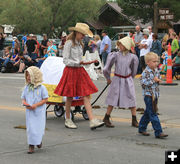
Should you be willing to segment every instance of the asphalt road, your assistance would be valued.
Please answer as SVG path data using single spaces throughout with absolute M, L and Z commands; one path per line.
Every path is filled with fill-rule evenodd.
M 41 164 L 39 163 L 47 164 L 51 163 L 52 164 L 165 164 L 165 151 L 170 150 L 176 150 L 180 148 L 180 85 L 180 81 L 176 81 L 179 85 L 175 86 L 160 86 L 161 94 L 159 101 L 159 117 L 161 121 L 164 132 L 169 134 L 169 136 L 166 140 L 155 139 L 154 136 L 151 124 L 148 127 L 148 131 L 152 134 L 148 137 L 141 136 L 137 133 L 137 129 L 130 126 L 131 117 L 129 109 L 121 109 L 115 108 L 112 114 L 112 120 L 115 125 L 115 128 L 111 129 L 104 127 L 91 132 L 88 121 L 84 120 L 79 113 L 75 118 L 75 122 L 78 126 L 78 129 L 74 130 L 66 129 L 64 126 L 64 117 L 59 118 L 55 116 L 53 112 L 49 112 L 47 118 L 46 133 L 43 139 L 43 148 L 39 150 L 37 148 L 35 153 L 31 155 L 27 154 L 28 147 L 26 140 L 26 131 L 23 129 L 16 129 L 15 126 L 25 126 L 25 110 L 21 105 L 21 101 L 20 97 L 22 89 L 24 85 L 24 78 L 23 74 L 0 74 L 0 152 L 0 164 Z M 94 114 L 99 118 L 102 119 L 106 110 L 106 106 L 104 102 L 106 97 L 107 89 L 95 105 L 101 106 L 97 109 L 93 109 Z M 141 94 L 141 88 L 139 83 L 139 79 L 135 79 L 136 94 L 137 100 L 137 107 L 144 107 L 143 98 Z M 102 78 L 94 82 L 100 91 L 105 87 L 106 83 L 104 79 Z M 92 101 L 97 97 L 99 93 L 92 95 Z M 139 120 L 142 115 L 138 112 L 137 116 Z M 53 105 L 52 107 L 48 110 L 53 110 Z

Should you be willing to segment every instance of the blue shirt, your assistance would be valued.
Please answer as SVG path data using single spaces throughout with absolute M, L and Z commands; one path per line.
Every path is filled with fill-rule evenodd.
M 111 52 L 111 42 L 110 38 L 106 35 L 105 37 L 104 35 L 102 42 L 101 40 L 100 50 L 100 54 L 101 54 L 104 52 L 104 48 L 107 43 L 108 47 L 106 51 L 108 54 Z
M 161 54 L 161 49 L 162 51 L 161 42 L 158 40 L 152 42 L 152 46 L 150 50 L 150 51 L 156 53 L 159 57 Z
M 44 57 L 47 58 L 48 56 L 48 54 L 45 54 Z
M 140 32 L 137 33 L 137 31 L 134 38 L 135 43 L 139 42 L 140 43 L 142 39 L 143 41 L 143 34 L 140 30 Z M 137 44 L 136 46 L 138 46 Z
M 49 46 L 47 50 L 48 52 L 49 50 L 51 51 L 47 54 L 50 56 L 56 56 L 56 53 L 53 51 L 58 49 L 57 48 L 55 45 L 51 45 L 53 46 Z
M 168 54 L 166 50 L 165 52 L 163 52 L 165 59 L 163 61 L 163 65 L 167 65 Z
M 28 37 L 24 36 L 22 37 L 22 41 L 24 41 L 24 46 L 26 44 L 27 38 Z
M 146 95 L 150 96 L 154 95 L 157 99 L 159 96 L 159 83 L 158 83 L 154 81 L 154 77 L 158 77 L 160 80 L 161 78 L 159 71 L 157 69 L 154 71 L 147 66 L 145 70 L 143 71 L 142 76 L 140 80 L 141 85 L 143 90 L 143 96 L 147 96 Z

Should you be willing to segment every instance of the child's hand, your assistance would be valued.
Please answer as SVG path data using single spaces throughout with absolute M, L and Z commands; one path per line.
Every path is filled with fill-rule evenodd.
M 34 104 L 27 109 L 29 109 L 33 110 L 37 108 L 37 106 L 38 105 Z
M 27 108 L 32 107 L 30 105 L 25 102 L 24 101 L 23 106 L 25 106 Z
M 111 84 L 112 81 L 109 79 L 108 81 L 107 79 L 107 84 Z
M 81 65 L 85 65 L 83 64 L 86 62 L 82 61 L 80 63 Z
M 31 105 L 26 106 L 27 109 L 33 110 L 37 108 L 37 105 L 33 104 L 34 105 L 29 106 Z
M 98 60 L 94 60 L 94 63 L 99 63 L 99 61 Z
M 86 65 L 98 62 L 97 60 L 93 60 L 93 61 L 86 62 L 82 61 L 79 63 L 82 65 Z
M 162 81 L 157 77 L 154 77 L 154 81 L 159 83 L 160 82 Z

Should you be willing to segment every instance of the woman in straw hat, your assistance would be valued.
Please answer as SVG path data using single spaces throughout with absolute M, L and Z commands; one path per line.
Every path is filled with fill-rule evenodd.
M 66 96 L 67 98 L 65 105 L 66 109 L 66 114 L 65 127 L 73 129 L 76 129 L 77 127 L 70 118 L 70 109 L 73 98 L 74 97 L 78 96 L 82 96 L 84 100 L 84 104 L 90 121 L 90 127 L 91 129 L 95 129 L 104 125 L 104 122 L 98 121 L 100 120 L 95 119 L 92 113 L 92 108 L 90 102 L 90 94 L 92 94 L 98 91 L 98 90 L 91 80 L 89 76 L 83 67 L 83 65 L 92 64 L 90 63 L 94 63 L 97 61 L 86 62 L 82 61 L 83 52 L 83 48 L 82 39 L 83 39 L 85 35 L 89 35 L 91 37 L 93 36 L 92 32 L 89 30 L 89 26 L 87 24 L 83 23 L 77 23 L 75 27 L 70 27 L 69 30 L 71 32 L 67 38 L 67 40 L 64 47 L 63 56 L 63 61 L 66 66 L 63 72 L 62 78 L 61 79 L 54 92 L 54 93 L 59 95 L 62 96 Z
M 132 39 L 129 37 L 125 37 L 117 41 L 117 46 L 120 51 L 111 53 L 108 56 L 107 62 L 104 68 L 103 72 L 108 84 L 110 84 L 110 86 L 106 100 L 106 102 L 108 105 L 107 111 L 103 120 L 105 123 L 106 127 L 114 127 L 114 125 L 110 122 L 109 118 L 114 106 L 117 106 L 121 108 L 129 108 L 131 109 L 132 117 L 132 126 L 137 127 L 138 127 L 138 123 L 136 117 L 136 108 L 135 89 L 133 79 L 137 72 L 138 64 L 138 59 L 136 55 L 130 53 L 131 48 L 134 47 L 134 43 Z M 115 72 L 112 80 L 112 82 L 110 77 L 112 65 L 115 64 Z

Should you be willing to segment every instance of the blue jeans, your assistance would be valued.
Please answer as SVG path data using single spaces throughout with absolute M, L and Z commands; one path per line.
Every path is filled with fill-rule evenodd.
M 7 66 L 7 63 L 11 62 L 12 64 L 16 63 L 13 61 L 9 59 L 11 58 L 6 58 L 3 64 L 1 65 L 5 67 Z
M 104 66 L 105 66 L 108 54 L 107 52 L 102 52 L 101 54 Z
M 3 57 L 3 50 L 0 50 L 0 57 Z
M 140 50 L 138 46 L 135 47 L 136 54 L 139 60 L 139 63 L 137 72 L 138 74 L 142 73 L 142 69 L 140 65 Z
M 0 67 L 1 69 L 3 62 L 4 64 L 5 59 L 1 57 L 0 58 Z
M 35 65 L 39 68 L 40 68 L 44 61 L 45 60 L 39 60 L 37 64 Z
M 37 59 L 38 55 L 35 53 L 28 53 L 28 54 L 32 60 L 33 60 Z
M 145 95 L 144 99 L 146 107 L 146 109 L 143 116 L 142 116 L 140 121 L 139 124 L 139 132 L 145 132 L 147 128 L 149 122 L 151 122 L 153 128 L 155 132 L 154 131 L 155 135 L 155 136 L 159 136 L 162 132 L 161 124 L 160 123 L 159 119 L 157 115 L 153 110 L 152 97 L 146 96 Z M 156 101 L 157 103 L 157 98 Z
M 176 72 L 180 72 L 180 66 L 175 66 L 173 67 L 172 68 L 172 77 L 174 77 Z

